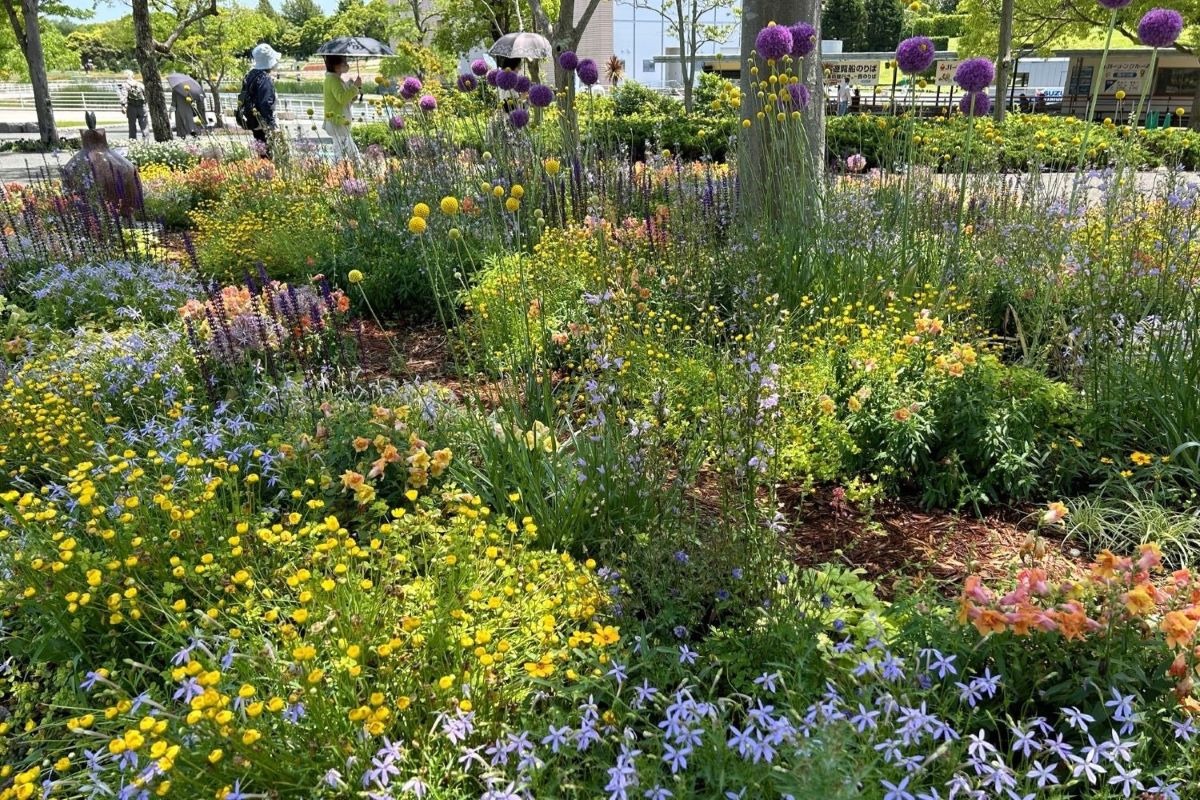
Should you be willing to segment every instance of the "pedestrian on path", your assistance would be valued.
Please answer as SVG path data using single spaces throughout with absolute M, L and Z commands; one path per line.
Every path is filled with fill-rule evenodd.
M 132 70 L 126 70 L 123 74 L 124 79 L 119 88 L 120 100 L 122 111 L 128 122 L 130 140 L 136 141 L 138 137 L 138 129 L 140 125 L 141 138 L 145 138 L 148 125 L 148 117 L 146 107 L 146 93 L 145 88 L 141 81 L 136 78 Z
M 275 133 L 276 126 L 275 113 L 276 94 L 271 72 L 279 63 L 281 56 L 269 44 L 261 43 L 252 49 L 252 68 L 245 77 L 239 96 L 237 114 L 239 125 L 251 131 L 254 139 L 263 145 L 263 158 L 270 158 L 272 154 L 271 138 Z
M 359 151 L 351 135 L 351 103 L 361 95 L 362 80 L 360 75 L 348 83 L 341 77 L 349 71 L 349 64 L 346 56 L 328 55 L 324 57 L 326 69 L 324 84 L 324 130 L 333 139 L 333 152 L 335 161 L 345 160 L 357 163 L 359 159 Z
M 838 103 L 837 112 L 838 116 L 842 116 L 846 115 L 852 98 L 852 92 L 850 83 L 848 77 L 844 77 L 842 82 L 838 87 Z

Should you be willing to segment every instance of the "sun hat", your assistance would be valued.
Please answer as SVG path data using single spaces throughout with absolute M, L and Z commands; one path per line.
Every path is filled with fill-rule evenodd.
M 281 58 L 280 54 L 276 51 L 268 44 L 264 43 L 260 43 L 254 47 L 251 52 L 252 60 L 252 68 L 262 70 L 270 70 L 275 68 L 278 64 Z

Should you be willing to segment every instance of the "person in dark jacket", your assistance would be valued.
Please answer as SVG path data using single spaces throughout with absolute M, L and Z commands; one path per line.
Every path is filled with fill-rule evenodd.
M 252 59 L 252 68 L 245 77 L 242 87 L 241 94 L 243 105 L 242 110 L 254 138 L 266 146 L 265 157 L 270 158 L 271 152 L 270 134 L 276 129 L 275 108 L 276 96 L 273 79 L 269 73 L 279 64 L 280 56 L 269 44 L 261 43 L 254 47 L 251 53 Z

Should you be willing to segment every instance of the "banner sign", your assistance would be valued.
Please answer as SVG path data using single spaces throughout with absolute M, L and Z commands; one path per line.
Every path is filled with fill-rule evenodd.
M 879 82 L 880 62 L 871 60 L 837 60 L 823 63 L 823 68 L 826 86 L 833 86 L 841 83 L 843 78 L 849 78 L 850 84 L 858 86 L 875 86 Z
M 1119 90 L 1123 90 L 1130 94 L 1140 92 L 1144 86 L 1147 71 L 1149 67 L 1148 59 L 1144 61 L 1139 60 L 1119 59 L 1115 62 L 1110 62 L 1106 65 L 1102 93 L 1109 96 Z

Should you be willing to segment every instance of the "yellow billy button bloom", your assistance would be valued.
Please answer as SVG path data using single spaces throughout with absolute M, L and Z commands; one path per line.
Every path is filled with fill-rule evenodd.
M 413 216 L 424 219 L 428 217 L 430 213 L 430 209 L 428 205 L 422 202 L 416 204 L 413 209 Z
M 365 278 L 361 270 L 353 269 L 349 271 L 347 278 L 351 284 L 358 284 Z
M 459 201 L 454 196 L 445 196 L 440 202 L 439 207 L 443 214 L 450 216 L 457 214 L 460 209 Z
M 516 212 L 520 207 L 520 200 L 514 196 L 507 199 L 505 203 L 505 208 L 510 212 Z
M 408 230 L 415 235 L 421 235 L 427 230 L 427 224 L 424 218 L 417 216 L 413 216 L 408 223 Z

